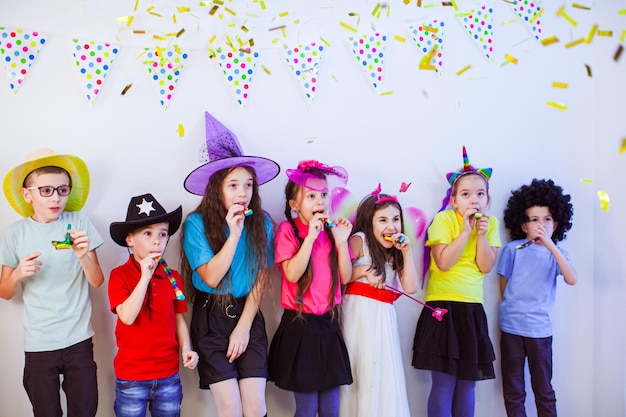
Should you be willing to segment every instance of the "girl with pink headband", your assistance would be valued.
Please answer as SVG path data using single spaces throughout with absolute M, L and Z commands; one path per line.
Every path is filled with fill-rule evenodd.
M 317 161 L 301 161 L 296 169 L 288 169 L 286 173 L 289 179 L 285 191 L 286 202 L 285 213 L 287 220 L 280 224 L 276 234 L 274 259 L 282 275 L 281 301 L 284 311 L 280 324 L 271 343 L 269 355 L 269 380 L 273 380 L 278 387 L 294 392 L 296 404 L 295 417 L 337 417 L 339 409 L 339 386 L 352 383 L 349 359 L 339 324 L 337 307 L 341 301 L 341 282 L 349 281 L 352 271 L 352 255 L 347 242 L 353 226 L 348 219 L 340 218 L 330 222 L 328 213 L 330 201 L 327 177 L 332 177 L 345 185 L 348 178 L 347 172 L 342 167 L 325 165 Z

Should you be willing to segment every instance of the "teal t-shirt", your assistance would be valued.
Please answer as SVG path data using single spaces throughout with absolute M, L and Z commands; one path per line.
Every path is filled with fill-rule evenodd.
M 206 293 L 217 294 L 218 290 L 207 285 L 196 271 L 198 267 L 209 262 L 215 254 L 207 242 L 203 221 L 199 213 L 191 213 L 184 223 L 184 235 L 182 245 L 192 270 L 192 281 L 195 288 Z M 230 280 L 225 291 L 231 294 L 236 298 L 244 297 L 251 291 L 253 284 L 256 279 L 257 269 L 248 264 L 247 253 L 247 231 L 245 226 L 238 242 L 230 269 Z M 264 213 L 265 228 L 268 239 L 267 253 L 269 266 L 274 264 L 273 242 L 274 238 L 272 220 L 268 215 Z M 228 238 L 228 229 L 226 234 Z
M 52 245 L 52 241 L 64 241 L 69 223 L 73 230 L 86 231 L 90 241 L 90 251 L 103 244 L 103 240 L 89 219 L 79 212 L 63 212 L 58 220 L 50 223 L 39 223 L 30 218 L 21 219 L 8 227 L 4 236 L 0 250 L 0 264 L 16 269 L 20 259 L 29 253 L 40 252 L 41 269 L 34 275 L 25 279 L 21 282 L 24 304 L 23 322 L 25 338 L 25 351 L 32 352 L 56 350 L 65 348 L 90 338 L 94 334 L 91 324 L 92 305 L 89 296 L 89 284 L 78 259 L 71 248 L 58 250 Z

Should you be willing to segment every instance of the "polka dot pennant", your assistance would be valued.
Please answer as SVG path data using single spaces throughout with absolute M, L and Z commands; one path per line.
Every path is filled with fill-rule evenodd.
M 443 52 L 444 44 L 444 32 L 445 26 L 443 21 L 436 19 L 416 25 L 410 25 L 409 29 L 413 39 L 420 53 L 420 61 L 431 55 L 430 64 L 439 75 L 442 74 L 444 58 Z
M 284 46 L 286 54 L 286 60 L 291 70 L 295 75 L 298 82 L 304 91 L 307 98 L 310 102 L 314 101 L 318 76 L 319 67 L 324 49 L 323 45 L 319 45 L 314 42 L 305 45 L 301 44 L 295 47 Z
M 183 67 L 188 57 L 188 53 L 182 52 L 175 44 L 174 49 L 157 47 L 155 48 L 145 48 L 146 58 L 143 62 L 147 69 L 157 89 L 159 96 L 161 105 L 166 109 L 170 103 Z
M 93 105 L 97 96 L 101 91 L 106 76 L 119 50 L 119 48 L 108 43 L 97 43 L 94 41 L 84 41 L 73 38 L 74 46 L 74 53 L 75 63 L 80 73 L 82 86 L 85 92 L 87 100 Z
M 252 50 L 248 51 L 237 50 L 217 48 L 216 53 L 216 57 L 220 68 L 229 86 L 236 96 L 238 102 L 242 108 L 246 107 L 247 102 L 254 73 L 259 56 L 258 52 Z
M 492 61 L 493 47 L 493 8 L 482 5 L 480 9 L 472 9 L 468 14 L 461 17 L 463 25 L 474 42 L 479 48 L 488 61 Z
M 380 90 L 382 84 L 383 74 L 383 64 L 384 52 L 387 39 L 386 35 L 375 33 L 371 35 L 366 34 L 359 37 L 348 37 L 352 47 L 352 51 L 357 62 L 376 91 Z
M 0 57 L 2 60 L 3 70 L 10 80 L 10 88 L 16 93 L 23 82 L 31 66 L 37 57 L 41 49 L 46 44 L 46 39 L 42 33 L 34 31 L 25 31 L 21 29 L 12 29 L 0 28 Z
M 520 19 L 531 32 L 534 35 L 535 39 L 539 41 L 542 33 L 540 13 L 543 11 L 540 2 L 537 0 L 518 0 L 513 7 L 517 15 Z

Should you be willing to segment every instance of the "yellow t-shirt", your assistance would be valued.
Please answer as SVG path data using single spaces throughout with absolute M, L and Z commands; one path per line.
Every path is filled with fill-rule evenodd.
M 479 270 L 475 260 L 476 254 L 477 233 L 475 227 L 471 233 L 468 241 L 458 261 L 447 271 L 443 271 L 438 268 L 431 253 L 430 273 L 431 272 L 426 295 L 426 301 L 455 301 L 475 303 L 483 303 L 483 282 L 484 274 Z M 461 232 L 463 228 L 463 219 L 453 208 L 436 214 L 431 225 L 428 229 L 428 239 L 425 246 L 433 246 L 439 244 L 450 244 Z M 501 247 L 499 232 L 499 221 L 493 216 L 489 216 L 489 223 L 486 237 L 490 247 Z

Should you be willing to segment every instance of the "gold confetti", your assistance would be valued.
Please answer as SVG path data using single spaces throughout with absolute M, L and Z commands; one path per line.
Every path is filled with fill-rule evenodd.
M 268 29 L 269 31 L 280 30 L 284 29 L 285 27 L 286 26 L 283 25 L 279 26 Z
M 558 38 L 554 35 L 550 36 L 541 40 L 542 45 L 545 46 L 555 43 L 559 42 Z
M 384 92 L 380 93 L 380 96 L 385 96 L 394 94 L 393 93 L 393 91 L 386 91 L 388 92 Z
M 565 13 L 565 6 L 561 6 L 557 12 L 557 16 L 562 17 L 568 21 L 571 25 L 575 27 L 577 26 L 577 22 L 573 20 L 570 16 Z
M 400 42 L 404 43 L 406 42 L 406 38 L 402 37 L 399 35 L 394 35 L 394 39 Z
M 325 44 L 330 47 L 331 45 L 328 41 L 321 37 L 320 36 L 320 40 Z
M 154 16 L 157 17 L 161 18 L 164 17 L 160 14 L 155 12 L 150 12 L 149 14 Z
M 582 178 L 581 177 L 580 182 L 585 183 L 593 183 L 593 180 L 588 178 Z
M 465 67 L 458 71 L 456 74 L 458 76 L 462 75 L 464 72 L 468 71 L 471 67 L 471 65 L 469 65 Z
M 132 86 L 132 83 L 128 84 L 124 87 L 124 88 L 120 94 L 120 95 L 124 96 Z
M 283 13 L 279 13 L 279 17 L 285 17 L 289 15 L 289 12 L 281 12 Z
M 619 151 L 620 154 L 626 152 L 626 137 L 622 139 L 622 143 L 620 148 Z
M 178 32 L 176 34 L 177 39 L 179 37 L 183 34 L 185 33 L 185 29 L 183 28 Z
M 166 40 L 166 38 L 162 36 L 158 35 L 154 34 L 156 35 L 153 35 L 153 39 L 157 40 L 161 40 L 162 41 Z
M 147 8 L 146 11 L 147 12 L 149 13 L 150 12 L 155 8 L 155 6 L 151 6 Z
M 262 70 L 268 74 L 269 75 L 271 75 L 271 72 L 263 65 L 261 65 Z
M 552 87 L 555 88 L 567 89 L 568 87 L 568 83 L 553 81 L 552 83 Z
M 550 107 L 561 110 L 567 110 L 567 106 L 563 104 L 550 101 L 548 101 L 547 104 Z
M 505 53 L 505 59 L 510 62 L 517 65 L 518 63 L 518 59 L 510 55 Z
M 225 7 L 225 11 L 229 13 L 234 16 L 236 16 L 236 12 L 229 8 Z
M 612 37 L 613 35 L 613 31 L 609 30 L 598 30 L 597 32 L 597 36 L 608 37 Z
M 626 15 L 626 9 L 622 9 L 618 11 L 618 14 L 622 15 Z
M 588 77 L 592 78 L 592 73 L 591 68 L 588 64 L 585 64 L 586 69 Z
M 343 22 L 340 22 L 340 26 L 351 31 L 352 31 L 356 33 L 357 31 L 357 29 Z
M 621 41 L 623 44 L 626 39 L 626 29 L 624 29 L 621 34 L 620 39 L 620 43 Z
M 509 20 L 503 21 L 502 24 L 503 26 L 506 25 L 520 22 L 516 19 L 511 19 Z
M 136 0 L 135 2 L 134 11 L 137 11 L 139 2 L 139 0 Z
M 585 43 L 586 39 L 587 38 L 580 38 L 580 39 L 572 41 L 565 45 L 565 48 L 568 49 L 577 45 L 582 44 L 580 43 Z
M 586 39 L 586 43 L 591 43 L 597 31 L 598 27 L 597 23 L 596 25 L 595 23 L 591 28 L 589 33 Z
M 211 44 L 216 40 L 217 36 L 215 33 L 209 40 L 209 44 L 210 42 Z
M 183 138 L 185 133 L 184 129 L 184 125 L 182 124 L 178 124 L 178 136 L 182 138 L 182 136 Z
M 210 15 L 214 15 L 219 8 L 219 6 L 215 5 L 214 5 L 208 13 Z
M 221 0 L 214 0 L 213 3 L 217 5 L 223 6 L 224 4 L 225 3 Z
M 262 10 L 266 10 L 266 6 L 264 1 L 262 0 L 260 1 L 260 5 Z
M 610 199 L 608 193 L 604 191 L 601 190 L 597 192 L 598 197 L 600 201 L 602 210 L 605 211 L 609 211 L 610 205 Z
M 179 13 L 183 13 L 191 11 L 189 7 L 181 6 L 177 6 L 176 8 Z
M 620 44 L 617 49 L 613 57 L 614 61 L 618 62 L 619 59 L 623 51 L 623 46 Z
M 375 7 L 371 13 L 373 17 L 374 16 L 375 16 L 379 9 L 381 5 L 379 4 L 381 3 L 377 3 Z
M 575 3 L 573 3 L 572 6 L 574 8 L 585 10 L 591 10 L 591 8 L 586 6 Z
M 144 34 L 146 33 L 145 30 L 133 30 L 133 34 Z
M 243 25 L 242 24 L 241 29 L 244 33 L 248 33 L 249 31 L 247 27 Z
M 441 5 L 445 7 L 449 7 L 453 6 L 453 3 L 451 2 L 441 2 Z

